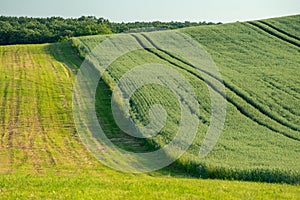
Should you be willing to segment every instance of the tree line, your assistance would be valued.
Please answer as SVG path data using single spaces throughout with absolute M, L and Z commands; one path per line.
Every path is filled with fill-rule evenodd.
M 141 22 L 119 23 L 115 23 L 103 18 L 99 18 L 92 16 L 84 16 L 77 18 L 70 18 L 54 17 L 42 18 L 22 17 L 0 16 L 0 45 L 17 44 L 25 44 L 48 43 L 66 40 L 71 37 L 91 35 L 106 34 L 129 32 L 138 29 L 144 31 L 153 29 L 173 29 L 203 25 L 211 25 L 215 23 L 199 22 L 161 22 L 157 21 L 153 22 Z

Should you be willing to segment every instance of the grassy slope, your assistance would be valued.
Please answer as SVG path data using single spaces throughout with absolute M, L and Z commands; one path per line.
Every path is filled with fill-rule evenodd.
M 297 102 L 299 101 L 299 55 L 299 49 L 293 45 L 269 34 L 258 28 L 246 23 L 239 24 L 230 24 L 222 26 L 185 29 L 184 32 L 189 34 L 202 44 L 212 56 L 220 69 L 223 76 L 224 81 L 235 87 L 238 91 L 243 92 L 248 99 L 260 105 L 267 112 L 261 119 L 267 119 L 268 115 L 272 116 L 278 122 L 269 122 L 268 124 L 279 129 L 284 129 L 284 134 L 292 130 L 285 129 L 286 125 L 279 125 L 278 121 L 281 122 L 286 121 L 294 127 L 298 127 L 299 123 L 299 107 Z M 241 136 L 247 140 L 241 139 L 236 141 L 244 141 L 244 145 L 239 145 L 235 142 L 234 146 L 240 146 L 240 154 L 242 149 L 253 153 L 249 159 L 253 161 L 257 160 L 260 163 L 269 162 L 269 166 L 277 167 L 276 161 L 289 155 L 291 159 L 282 163 L 277 166 L 286 166 L 299 170 L 299 159 L 299 142 L 293 141 L 287 138 L 279 136 L 275 131 L 268 130 L 248 120 L 238 117 L 238 114 L 228 114 L 229 119 L 223 137 L 230 139 L 230 133 L 225 134 L 228 128 L 233 138 Z M 240 118 L 239 126 L 235 126 L 232 122 Z M 294 133 L 299 136 L 299 130 Z M 294 144 L 292 148 L 289 148 L 292 143 Z M 262 155 L 258 152 L 262 150 Z M 285 149 L 289 150 L 284 153 Z M 223 153 L 230 152 L 227 150 Z M 245 129 L 241 129 L 244 125 Z
M 299 52 L 299 48 L 248 23 L 241 23 L 239 24 L 230 24 L 217 27 L 203 28 L 200 35 L 198 29 L 186 29 L 184 32 L 189 34 L 201 43 L 212 56 L 220 69 L 224 80 L 235 86 L 239 91 L 243 91 L 247 97 L 263 107 L 266 112 L 266 116 L 271 115 L 278 122 L 288 121 L 289 125 L 279 125 L 279 123 L 268 123 L 279 130 L 285 127 L 299 127 L 299 107 L 297 102 L 299 102 L 299 65 L 300 61 Z M 257 135 L 247 128 L 246 136 L 251 134 L 251 138 L 247 138 L 248 146 L 255 147 L 249 152 L 255 152 L 254 148 L 259 148 L 264 151 L 265 156 L 261 157 L 258 153 L 257 161 L 264 162 L 270 158 L 270 166 L 275 166 L 279 156 L 283 158 L 287 155 L 291 156 L 291 160 L 280 164 L 280 166 L 288 165 L 291 168 L 299 169 L 299 159 L 299 142 L 293 141 L 287 138 L 279 137 L 277 141 L 273 143 L 271 138 L 276 138 L 276 132 L 264 131 L 256 131 Z M 257 140 L 261 140 L 264 133 L 267 134 L 265 140 L 260 142 L 268 142 L 259 146 Z M 231 132 L 241 132 L 238 127 L 230 126 Z M 288 147 L 290 142 L 295 144 L 289 151 L 283 153 Z M 285 134 L 291 130 L 284 129 Z M 251 124 L 245 121 L 241 124 Z M 294 133 L 299 136 L 299 130 Z M 300 16 L 294 17 L 299 20 Z M 251 159 L 256 160 L 254 155 Z M 289 22 L 294 25 L 293 21 Z
M 147 175 L 133 175 L 119 173 L 106 168 L 93 158 L 80 143 L 74 131 L 71 112 L 71 89 L 73 76 L 67 67 L 79 66 L 80 60 L 73 55 L 70 45 L 66 44 L 36 45 L 21 45 L 0 47 L 1 54 L 0 75 L 1 88 L 0 92 L 1 110 L 1 148 L 0 153 L 1 157 L 0 168 L 0 199 L 33 199 L 48 198 L 63 199 L 102 198 L 106 199 L 129 198 L 137 199 L 146 198 L 160 199 L 165 198 L 187 198 L 220 199 L 263 198 L 274 198 L 296 199 L 300 187 L 281 184 L 267 184 L 240 182 L 163 177 L 151 177 Z
M 215 167 L 221 167 L 244 171 L 239 175 L 250 176 L 257 176 L 260 172 L 247 172 L 247 170 L 256 169 L 267 176 L 283 173 L 292 170 L 291 177 L 298 177 L 300 163 L 299 150 L 299 126 L 300 112 L 298 104 L 299 100 L 299 55 L 299 48 L 289 41 L 297 42 L 294 38 L 270 28 L 274 35 L 261 28 L 249 23 L 236 23 L 217 26 L 199 27 L 183 29 L 183 32 L 190 35 L 202 44 L 212 56 L 222 74 L 227 88 L 228 104 L 227 119 L 224 131 L 218 144 L 210 155 L 202 161 L 208 165 L 207 171 L 214 176 L 223 176 L 213 172 Z M 178 65 L 186 69 L 181 71 L 199 91 L 197 96 L 206 102 L 207 93 L 203 87 L 203 83 L 197 77 L 193 76 L 186 70 L 193 70 L 191 67 L 169 56 L 163 52 L 138 51 L 117 60 L 110 69 L 110 73 L 117 79 L 128 70 L 143 63 L 156 62 L 168 65 L 178 69 Z M 74 40 L 83 56 L 103 40 L 103 36 L 85 37 Z M 204 119 L 194 144 L 189 153 L 197 153 L 207 126 Z M 154 104 L 157 98 L 161 98 L 163 103 L 163 98 L 156 94 L 152 95 L 150 87 L 140 97 L 136 96 L 136 101 L 143 101 L 147 97 L 147 104 Z M 136 114 L 143 120 L 147 119 L 146 103 L 142 103 Z M 278 19 L 296 26 L 294 22 L 298 20 L 299 16 Z M 172 136 L 166 131 L 161 138 L 155 138 L 156 144 L 163 140 L 168 141 Z M 202 118 L 209 119 L 209 114 L 205 114 L 209 105 L 202 104 L 201 110 L 203 114 Z M 151 38 L 155 42 L 155 35 L 147 34 Z M 268 175 L 268 171 L 273 172 Z M 243 178 L 252 179 L 247 177 Z
M 0 93 L 1 97 L 1 145 L 0 157 L 2 162 L 0 164 L 1 173 L 10 173 L 16 171 L 27 171 L 38 172 L 49 169 L 53 167 L 58 170 L 64 170 L 70 168 L 88 166 L 93 159 L 83 148 L 78 137 L 77 137 L 72 118 L 71 102 L 72 80 L 73 74 L 64 64 L 56 60 L 50 53 L 52 45 L 18 45 L 1 47 L 0 46 L 1 58 L 0 64 L 1 68 L 1 89 Z

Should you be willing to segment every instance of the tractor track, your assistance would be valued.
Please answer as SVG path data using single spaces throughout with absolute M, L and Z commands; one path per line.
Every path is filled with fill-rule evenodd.
M 262 126 L 267 128 L 272 131 L 276 132 L 288 138 L 293 140 L 300 141 L 300 138 L 290 135 L 271 126 L 270 125 L 255 118 L 249 113 L 243 109 L 240 105 L 231 98 L 227 96 L 220 91 L 212 84 L 208 81 L 204 80 L 204 78 L 192 71 L 183 67 L 176 63 L 168 59 L 167 59 L 158 53 L 149 48 L 146 47 L 140 39 L 136 35 L 132 34 L 130 35 L 135 38 L 140 45 L 147 51 L 151 53 L 174 66 L 175 66 L 186 71 L 202 81 L 203 81 L 216 92 L 222 96 L 224 98 L 230 103 L 245 116 L 251 120 Z M 244 100 L 244 95 L 240 95 L 240 94 L 236 89 L 232 90 L 233 87 L 229 85 L 230 84 L 224 82 L 224 84 L 228 89 L 239 97 L 253 107 L 255 108 L 257 107 L 248 102 L 250 101 L 245 99 Z M 166 51 L 160 49 L 149 37 L 144 34 L 141 34 L 154 48 L 161 52 L 165 53 Z M 166 54 L 175 59 L 194 68 L 196 68 L 194 66 L 189 63 L 186 62 L 167 52 Z M 220 79 L 212 75 L 204 70 L 200 70 L 204 73 L 214 78 L 219 81 L 221 81 Z M 274 117 L 270 117 L 263 112 L 259 109 L 255 109 L 257 110 L 265 116 L 272 119 Z M 294 129 L 290 127 L 282 124 L 276 120 L 272 120 L 284 126 L 293 130 Z M 298 132 L 298 129 L 294 130 Z
M 15 157 L 14 152 L 14 148 L 13 139 L 15 134 L 17 138 L 16 131 L 17 130 L 19 123 L 19 117 L 21 102 L 21 90 L 17 89 L 19 90 L 15 90 L 14 94 L 16 95 L 12 104 L 15 109 L 11 109 L 10 116 L 10 117 L 14 118 L 10 121 L 8 128 L 7 146 L 10 151 L 9 156 L 9 161 L 11 169 L 14 163 L 14 157 Z M 20 77 L 21 79 L 22 74 L 23 73 L 21 73 L 18 78 L 17 84 L 15 81 L 15 88 L 19 88 L 21 84 Z
M 6 82 L 4 88 L 4 94 L 2 103 L 1 108 L 1 124 L 3 127 L 0 136 L 0 144 L 2 148 L 3 146 L 3 138 L 5 134 L 5 115 L 7 108 L 6 109 L 7 103 L 7 95 L 9 86 L 9 82 Z
M 283 121 L 274 116 L 263 108 L 263 107 L 258 104 L 237 89 L 232 85 L 210 73 L 205 70 L 201 69 L 198 69 L 202 72 L 215 79 L 221 83 L 223 83 L 225 86 L 227 88 L 232 92 L 245 101 L 264 115 L 275 121 L 283 126 L 284 126 L 298 132 L 300 131 L 300 128 L 295 126 L 294 125 Z M 149 37 L 144 34 L 141 34 L 152 46 L 173 58 L 191 67 L 196 69 L 196 67 L 189 63 L 183 60 L 164 50 L 159 49 L 159 48 Z
M 297 40 L 300 41 L 300 38 L 283 30 L 267 22 L 260 20 L 259 22 L 266 25 L 267 26 L 285 35 L 287 35 L 287 36 Z
M 274 31 L 270 30 L 257 22 L 246 22 L 249 24 L 252 26 L 253 26 L 260 29 L 261 30 L 277 38 L 290 44 L 299 48 L 300 48 L 300 44 L 297 42 L 291 39 L 284 37 L 276 32 L 274 32 L 278 30 L 272 28 L 272 29 L 275 30 L 275 31 Z M 291 37 L 281 32 L 279 33 L 281 33 L 288 37 Z M 269 27 L 271 28 L 270 26 Z
M 46 133 L 46 132 L 42 118 L 43 114 L 40 103 L 42 102 L 42 99 L 40 98 L 40 94 L 43 94 L 38 84 L 36 87 L 36 95 L 37 93 L 36 100 L 36 106 L 37 114 L 35 117 L 35 121 L 37 122 L 37 126 L 38 130 L 36 130 L 38 134 L 39 138 L 40 136 L 45 146 L 44 145 L 42 150 L 45 151 L 49 160 L 51 166 L 56 166 L 56 162 L 50 150 L 49 150 L 53 144 L 55 148 L 57 148 L 54 142 Z M 37 66 L 40 74 L 42 71 L 42 66 L 38 61 Z M 47 88 L 47 97 L 50 98 L 49 91 Z M 42 78 L 41 79 L 42 82 L 46 82 L 48 80 L 45 80 Z M 40 76 L 38 77 L 44 77 L 40 75 Z
M 226 88 L 227 88 L 232 92 L 245 101 L 261 113 L 274 121 L 275 121 L 283 126 L 298 132 L 300 131 L 300 128 L 295 126 L 295 125 L 289 123 L 281 120 L 274 116 L 266 110 L 264 108 L 248 97 L 242 92 L 241 92 L 236 88 L 232 85 L 210 73 L 205 70 L 201 69 L 198 69 L 202 72 L 211 77 L 224 84 Z M 159 51 L 160 51 L 168 55 L 172 58 L 189 66 L 195 69 L 196 69 L 196 67 L 189 63 L 166 51 L 159 48 L 149 37 L 144 34 L 141 34 L 151 45 Z M 162 56 L 164 60 L 165 59 L 162 55 L 161 58 Z
M 64 110 L 68 110 L 68 103 L 66 95 L 65 95 L 66 93 L 63 82 L 59 75 L 59 72 L 57 68 L 51 62 L 51 67 L 55 74 L 59 90 L 59 93 L 62 98 L 61 99 L 62 106 Z M 75 148 L 65 148 L 70 157 L 75 158 L 77 154 L 78 155 L 79 155 L 79 151 L 78 153 Z M 72 126 L 74 126 L 72 122 L 72 116 L 67 116 L 67 123 L 64 128 L 69 129 L 71 129 Z M 64 140 L 64 143 L 66 146 L 71 145 L 71 142 L 69 137 L 68 136 L 68 140 Z M 72 134 L 73 139 L 77 139 L 74 134 L 74 129 L 72 132 L 71 130 L 69 131 L 73 133 Z M 59 153 L 63 153 L 62 151 Z M 72 112 L 71 110 L 70 113 Z M 55 148 L 58 149 L 60 148 Z M 73 159 L 76 160 L 78 159 Z M 72 149 L 72 151 L 70 150 Z

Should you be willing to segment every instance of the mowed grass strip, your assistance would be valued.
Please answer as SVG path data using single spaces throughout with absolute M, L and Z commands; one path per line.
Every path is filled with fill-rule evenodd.
M 50 53 L 52 45 L 16 45 L 10 46 L 0 47 L 1 55 L 0 65 L 1 69 L 0 83 L 2 88 L 0 92 L 1 112 L 1 128 L 0 173 L 5 173 L 22 170 L 38 172 L 51 169 L 62 170 L 79 166 L 89 165 L 90 162 L 98 164 L 85 150 L 77 136 L 73 122 L 72 111 L 72 87 L 73 75 L 65 65 L 55 59 Z

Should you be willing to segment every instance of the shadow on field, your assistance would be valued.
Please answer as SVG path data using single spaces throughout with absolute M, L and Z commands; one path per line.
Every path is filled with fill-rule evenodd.
M 155 172 L 148 173 L 151 176 L 164 176 L 181 177 L 183 178 L 190 177 L 206 179 L 216 179 L 237 180 L 261 182 L 277 183 L 300 184 L 300 177 L 298 172 L 294 172 L 275 169 L 254 168 L 250 169 L 227 168 L 218 166 L 209 165 L 200 160 L 198 157 L 186 154 L 169 166 Z M 118 147 L 128 151 L 137 152 L 145 152 L 154 151 L 155 149 L 153 144 L 145 139 L 137 139 L 122 132 L 115 123 L 111 109 L 111 92 L 108 85 L 104 81 L 100 80 L 97 90 L 96 103 L 97 115 L 100 123 L 108 138 Z M 80 57 L 78 51 L 73 45 L 71 40 L 63 42 L 51 44 L 46 47 L 50 54 L 58 61 L 69 67 L 71 76 L 75 75 L 83 61 Z

